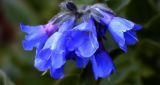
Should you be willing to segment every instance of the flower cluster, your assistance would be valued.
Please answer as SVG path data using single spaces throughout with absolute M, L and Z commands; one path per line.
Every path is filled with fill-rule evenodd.
M 35 48 L 36 46 L 36 55 L 34 65 L 39 71 L 43 71 L 50 70 L 50 76 L 56 79 L 61 78 L 63 78 L 64 74 L 63 69 L 66 62 L 71 59 L 75 60 L 77 67 L 81 68 L 85 68 L 89 62 L 92 64 L 92 68 L 94 75 L 95 79 L 108 77 L 115 69 L 114 65 L 111 58 L 110 57 L 106 51 L 104 47 L 103 38 L 108 30 L 109 34 L 110 33 L 121 49 L 126 52 L 127 50 L 127 45 L 132 45 L 136 44 L 138 40 L 137 39 L 135 31 L 140 30 L 141 26 L 123 18 L 117 17 L 111 9 L 110 9 L 106 6 L 102 4 L 97 4 L 90 6 L 79 7 L 79 8 L 72 2 L 65 2 L 61 4 L 63 11 L 58 14 L 46 24 L 45 25 L 33 26 L 29 26 L 24 24 L 20 24 L 20 27 L 22 31 L 27 33 L 27 35 L 23 41 L 23 46 L 25 50 L 32 50 L 34 46 Z

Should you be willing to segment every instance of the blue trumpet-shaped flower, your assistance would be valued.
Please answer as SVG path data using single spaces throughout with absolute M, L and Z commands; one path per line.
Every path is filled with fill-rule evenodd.
M 111 33 L 115 40 L 118 44 L 121 49 L 126 52 L 127 50 L 127 46 L 125 45 L 132 45 L 136 44 L 136 43 L 138 40 L 136 36 L 135 30 L 136 32 L 136 30 L 140 30 L 141 28 L 141 26 L 130 21 L 123 18 L 118 17 L 114 16 L 115 15 L 97 8 L 94 9 L 99 12 L 99 13 L 104 17 L 100 18 L 101 22 L 105 24 L 106 28 L 108 28 L 109 32 Z
M 126 45 L 133 45 L 137 43 L 138 41 L 137 36 L 136 38 L 136 33 L 134 31 L 140 28 L 142 28 L 136 24 L 134 24 L 134 23 L 123 18 L 118 17 L 114 17 L 112 21 L 109 23 L 108 28 L 110 32 L 114 38 L 116 42 L 117 42 L 121 49 L 125 51 L 126 53 L 127 49 Z
M 100 49 L 100 51 L 97 51 L 91 58 L 92 67 L 95 79 L 98 79 L 99 77 L 104 78 L 108 77 L 111 73 L 115 71 L 115 68 L 111 58 L 110 57 L 106 52 Z
M 41 62 L 37 61 L 39 62 L 35 61 L 35 67 L 41 71 L 44 71 L 48 69 L 52 70 L 50 72 L 52 77 L 57 78 L 62 78 L 63 76 L 63 70 L 62 68 L 66 61 L 66 57 L 67 51 L 65 44 L 65 42 L 67 38 L 68 34 L 67 30 L 71 29 L 73 25 L 74 21 L 74 18 L 71 19 L 63 23 L 59 28 L 59 30 L 50 36 L 43 47 L 40 52 L 37 56 L 37 59 L 39 59 L 44 62 L 39 63 Z M 61 75 L 56 75 L 57 70 L 60 71 Z M 51 64 L 48 64 L 49 63 Z
M 53 25 L 50 21 L 49 23 L 45 25 L 33 26 L 29 26 L 24 24 L 20 24 L 20 27 L 22 31 L 27 33 L 28 34 L 25 39 L 25 40 L 22 41 L 23 46 L 25 50 L 31 50 L 34 48 L 32 47 L 37 47 L 37 51 L 39 51 L 42 47 L 46 41 L 48 37 L 58 29 L 57 25 Z
M 137 43 L 138 41 L 136 34 L 136 31 L 141 29 L 141 26 L 123 18 L 118 17 L 114 14 L 112 10 L 108 8 L 101 4 L 96 4 L 92 6 L 88 6 L 77 8 L 75 4 L 73 2 L 67 1 L 69 2 L 62 3 L 62 7 L 64 12 L 59 13 L 57 16 L 50 20 L 48 24 L 44 25 L 34 26 L 30 26 L 22 24 L 21 23 L 20 27 L 22 31 L 27 33 L 26 39 L 22 41 L 24 50 L 32 50 L 35 46 L 37 50 L 34 65 L 39 71 L 43 71 L 50 70 L 50 73 L 51 77 L 58 79 L 59 78 L 63 78 L 64 74 L 64 67 L 67 60 L 75 60 L 77 67 L 81 68 L 85 68 L 90 62 L 92 65 L 92 70 L 94 74 L 95 79 L 108 77 L 111 73 L 115 71 L 115 68 L 111 58 L 105 50 L 103 39 L 104 39 L 106 31 L 109 31 L 110 33 L 118 44 L 120 48 L 126 52 L 127 50 L 127 45 L 133 45 Z

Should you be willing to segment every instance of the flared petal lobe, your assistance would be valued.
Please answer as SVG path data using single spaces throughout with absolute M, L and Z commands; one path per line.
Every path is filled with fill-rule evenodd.
M 128 31 L 124 33 L 124 35 L 125 41 L 127 45 L 135 45 L 138 41 L 136 33 L 132 31 Z
M 46 60 L 39 58 L 35 58 L 34 65 L 39 71 L 45 71 L 49 69 L 50 69 L 51 65 L 51 60 L 50 59 Z
M 45 55 L 45 58 L 49 59 L 47 58 L 51 59 L 52 68 L 60 68 L 65 62 L 66 61 L 65 56 L 66 52 L 65 48 L 64 44 L 65 46 L 65 36 L 61 33 L 57 32 L 53 34 L 46 42 L 42 50 L 40 51 L 39 55 L 42 59 Z
M 85 37 L 89 35 L 85 32 L 87 32 L 85 29 L 85 27 L 86 23 L 82 23 L 84 24 L 81 24 L 77 26 L 70 31 L 70 35 L 68 36 L 66 44 L 69 51 L 73 51 L 77 49 L 84 41 L 85 43 Z
M 41 51 L 38 53 L 37 54 L 35 58 L 34 65 L 39 71 L 44 71 L 50 69 L 51 65 L 51 58 L 50 60 L 51 53 L 50 49 L 46 49 L 42 51 Z
M 106 52 L 102 51 L 95 54 L 95 55 L 91 57 L 92 68 L 93 70 L 94 76 L 96 80 L 100 77 L 101 78 L 105 78 L 109 76 L 114 70 L 115 72 L 115 68 L 111 58 L 110 57 Z
M 139 25 L 132 22 L 128 20 L 123 18 L 117 17 L 114 15 L 110 13 L 97 8 L 94 9 L 99 12 L 103 17 L 101 17 L 100 21 L 103 23 L 112 35 L 115 40 L 118 44 L 121 49 L 126 52 L 127 52 L 127 45 L 134 44 L 138 41 L 135 35 L 133 35 L 133 32 L 137 30 L 140 30 L 142 27 Z M 132 32 L 127 32 L 129 31 L 134 31 Z M 129 39 L 130 38 L 132 39 Z
M 140 26 L 130 21 L 123 18 L 118 17 L 114 17 L 109 24 L 109 26 L 107 23 L 106 27 L 107 26 L 109 31 L 112 35 L 115 40 L 118 44 L 121 49 L 126 52 L 127 50 L 127 45 L 134 44 L 138 41 L 137 37 L 136 37 L 134 32 L 135 30 L 139 30 L 140 28 Z M 105 20 L 101 20 L 104 22 L 105 24 Z
M 25 50 L 31 50 L 34 48 L 32 47 L 37 47 L 37 50 L 40 50 L 47 39 L 50 35 L 50 34 L 55 32 L 57 30 L 57 26 L 55 25 L 51 25 L 53 24 L 49 23 L 45 25 L 34 26 L 30 26 L 22 24 L 20 24 L 20 27 L 22 31 L 27 33 L 28 35 L 27 34 L 25 40 L 22 41 L 23 47 Z
M 75 44 L 73 48 L 76 50 L 76 54 L 81 56 L 84 57 L 90 57 L 95 53 L 99 46 L 97 39 L 97 36 L 95 27 L 93 22 L 91 18 L 88 22 L 84 22 L 73 29 L 73 32 L 75 32 L 77 36 L 76 36 L 77 38 L 78 39 L 81 39 L 77 41 L 79 41 L 80 42 L 72 41 L 76 43 L 73 44 Z M 81 35 L 79 35 L 81 37 L 78 37 L 78 33 L 79 34 L 83 34 Z M 75 37 L 74 39 L 76 40 L 76 39 Z
M 64 73 L 63 69 L 64 71 L 63 67 L 56 69 L 51 67 L 50 72 L 51 77 L 55 79 L 62 79 L 64 77 Z

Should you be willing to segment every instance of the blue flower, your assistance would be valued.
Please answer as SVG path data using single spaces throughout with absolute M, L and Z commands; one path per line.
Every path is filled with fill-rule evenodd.
M 42 61 L 40 63 L 36 61 L 35 62 L 35 67 L 41 71 L 46 71 L 44 70 L 50 69 L 50 73 L 53 78 L 62 78 L 63 76 L 63 68 L 62 70 L 64 63 L 65 65 L 66 59 L 67 50 L 65 44 L 68 34 L 68 31 L 67 30 L 71 29 L 73 25 L 74 21 L 74 18 L 71 19 L 63 23 L 59 28 L 59 30 L 50 36 L 43 47 L 40 51 L 38 55 L 37 54 L 37 59 L 34 60 L 37 60 L 38 59 Z M 62 74 L 56 75 L 58 73 L 54 73 L 57 72 L 57 70 Z
M 23 47 L 25 50 L 32 50 L 34 46 L 35 48 L 36 46 L 38 52 L 42 47 L 46 41 L 48 37 L 58 29 L 57 25 L 52 25 L 52 24 L 50 21 L 49 23 L 45 25 L 33 26 L 29 26 L 24 24 L 20 24 L 20 27 L 22 31 L 27 33 L 28 35 L 24 38 L 26 39 L 22 41 Z
M 75 60 L 76 66 L 79 68 L 85 68 L 90 62 L 92 65 L 92 70 L 94 74 L 95 79 L 108 77 L 111 73 L 115 71 L 115 67 L 110 56 L 108 54 L 105 49 L 103 40 L 107 31 L 111 32 L 110 33 L 118 44 L 120 48 L 126 52 L 127 50 L 127 45 L 133 45 L 137 43 L 138 41 L 136 33 L 136 31 L 141 29 L 141 26 L 123 18 L 118 17 L 114 14 L 112 10 L 100 4 L 96 4 L 96 5 L 77 8 L 75 4 L 74 3 L 69 1 L 70 2 L 62 3 L 63 9 L 64 7 L 65 12 L 60 13 L 55 17 L 49 21 L 49 23 L 45 25 L 34 26 L 30 26 L 22 24 L 20 24 L 20 27 L 22 31 L 27 33 L 27 35 L 23 41 L 22 40 L 23 48 L 26 50 L 32 50 L 34 46 L 35 48 L 36 46 L 36 55 L 34 63 L 34 65 L 39 71 L 43 71 L 50 70 L 50 74 L 52 78 L 58 79 L 64 77 L 64 69 L 65 63 L 69 60 Z
M 97 80 L 100 76 L 100 78 L 105 78 L 109 76 L 111 73 L 115 71 L 115 68 L 111 58 L 110 57 L 107 53 L 107 52 L 104 51 L 100 49 L 100 51 L 97 51 L 91 58 L 92 67 L 95 79 Z
M 109 76 L 114 69 L 114 66 L 112 61 L 107 53 L 100 48 L 99 47 L 99 41 L 98 43 L 97 36 L 96 28 L 95 26 L 92 18 L 91 18 L 87 21 L 85 21 L 78 25 L 79 26 L 74 27 L 72 31 L 71 32 L 71 38 L 69 43 L 72 43 L 72 45 L 70 45 L 70 48 L 72 48 L 72 52 L 74 50 L 76 54 L 77 58 L 76 56 L 76 65 L 81 68 L 87 67 L 86 66 L 90 60 L 92 62 L 92 66 L 95 78 L 96 79 L 100 78 L 98 77 L 104 77 L 102 78 Z M 102 51 L 99 51 L 100 49 Z M 99 49 L 98 51 L 98 47 Z
M 115 15 L 108 12 L 106 12 L 97 8 L 94 9 L 99 12 L 99 13 L 104 17 L 100 18 L 101 22 L 105 24 L 106 27 L 112 35 L 115 40 L 118 44 L 121 49 L 126 52 L 127 52 L 127 46 L 125 45 L 133 45 L 137 43 L 138 41 L 138 39 L 137 39 L 135 31 L 140 30 L 142 27 L 141 26 L 130 21 L 123 18 L 117 17 Z
M 114 17 L 112 21 L 110 23 L 108 27 L 108 28 L 110 32 L 114 38 L 116 42 L 117 42 L 121 49 L 125 51 L 126 53 L 127 49 L 126 45 L 133 45 L 137 43 L 138 41 L 137 36 L 136 38 L 136 33 L 134 31 L 140 28 L 138 27 L 137 29 L 134 23 L 122 18 L 118 17 Z

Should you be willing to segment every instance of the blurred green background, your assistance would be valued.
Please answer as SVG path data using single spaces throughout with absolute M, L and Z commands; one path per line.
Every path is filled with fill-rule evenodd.
M 89 4 L 93 4 L 99 2 L 105 3 L 106 4 L 115 11 L 118 16 L 124 17 L 132 21 L 143 25 L 143 29 L 138 32 L 139 42 L 136 46 L 129 46 L 129 50 L 127 53 L 123 53 L 117 48 L 113 49 L 110 54 L 114 60 L 115 64 L 117 68 L 117 72 L 113 74 L 108 78 L 104 79 L 100 79 L 99 81 L 95 81 L 87 75 L 83 75 L 84 71 L 76 68 L 73 62 L 71 61 L 68 62 L 65 68 L 65 73 L 66 75 L 64 79 L 60 80 L 55 80 L 50 77 L 49 73 L 43 76 L 42 77 L 42 73 L 35 69 L 33 65 L 34 59 L 35 51 L 25 51 L 23 50 L 21 42 L 25 34 L 21 32 L 19 26 L 20 22 L 31 25 L 35 25 L 44 24 L 56 14 L 60 11 L 59 4 L 62 0 L 0 0 L 0 85 L 98 85 L 96 84 L 103 85 L 160 85 L 160 26 L 160 0 L 74 0 L 78 5 Z

